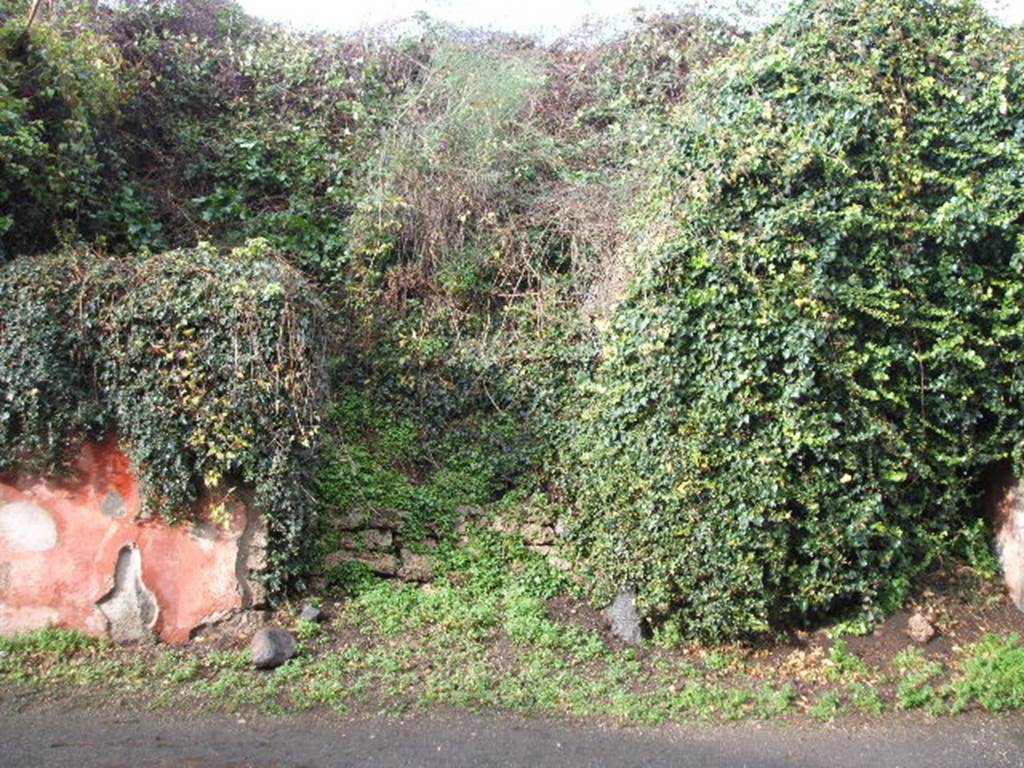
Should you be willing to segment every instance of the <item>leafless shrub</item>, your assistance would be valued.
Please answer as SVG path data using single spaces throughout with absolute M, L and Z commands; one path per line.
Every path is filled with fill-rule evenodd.
M 634 27 L 617 35 L 572 35 L 545 46 L 515 38 L 450 31 L 424 44 L 429 51 L 369 163 L 354 225 L 357 256 L 384 273 L 384 299 L 399 312 L 407 299 L 443 306 L 454 323 L 483 311 L 504 328 L 525 322 L 522 312 L 505 313 L 510 304 L 527 301 L 535 314 L 528 322 L 542 322 L 555 307 L 565 318 L 567 310 L 585 322 L 612 311 L 639 264 L 627 219 L 648 186 L 649 167 L 640 160 L 658 139 L 659 128 L 674 105 L 685 99 L 693 77 L 739 38 L 728 25 L 696 14 L 684 13 L 638 19 Z

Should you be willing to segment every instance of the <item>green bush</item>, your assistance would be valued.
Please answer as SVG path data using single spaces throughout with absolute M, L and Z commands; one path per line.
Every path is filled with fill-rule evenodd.
M 54 247 L 72 223 L 93 235 L 108 222 L 99 221 L 114 187 L 118 167 L 113 155 L 104 150 L 101 127 L 117 119 L 119 53 L 104 37 L 85 31 L 70 36 L 45 23 L 24 35 L 24 18 L 17 17 L 0 26 L 0 261 L 19 252 L 35 252 Z
M 226 500 L 242 484 L 254 488 L 254 506 L 267 517 L 272 559 L 265 577 L 270 587 L 279 590 L 301 567 L 307 551 L 313 505 L 308 489 L 324 394 L 322 310 L 307 282 L 258 240 L 225 255 L 208 246 L 117 260 L 87 252 L 18 259 L 0 270 L 0 470 L 17 465 L 59 470 L 77 441 L 115 429 L 139 477 L 145 513 L 160 514 L 172 522 L 187 516 L 204 491 Z
M 570 466 L 580 468 L 575 541 L 590 563 L 599 594 L 632 585 L 648 615 L 674 618 L 691 637 L 718 638 L 757 634 L 849 607 L 869 612 L 896 605 L 947 529 L 972 510 L 972 482 L 990 462 L 1021 457 L 1021 304 L 1024 262 L 1024 57 L 1013 32 L 994 23 L 973 2 L 908 0 L 801 2 L 708 77 L 696 102 L 676 127 L 669 177 L 651 204 L 673 206 L 674 232 L 611 321 Z

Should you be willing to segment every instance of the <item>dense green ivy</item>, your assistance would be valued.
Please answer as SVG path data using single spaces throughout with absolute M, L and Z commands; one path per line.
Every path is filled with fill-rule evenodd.
M 1022 456 L 1021 370 L 1024 245 L 1024 55 L 1013 31 L 996 25 L 975 3 L 953 0 L 812 1 L 798 4 L 712 75 L 676 129 L 670 178 L 652 205 L 674 206 L 675 233 L 612 319 L 598 373 L 588 385 L 585 421 L 576 441 L 579 501 L 574 537 L 605 594 L 626 584 L 637 589 L 647 614 L 677 621 L 684 635 L 713 638 L 755 635 L 848 607 L 870 612 L 898 604 L 911 578 L 945 543 L 957 520 L 972 512 L 974 483 L 986 465 Z
M 119 190 L 113 180 L 120 167 L 115 155 L 103 143 L 103 127 L 116 119 L 118 98 L 116 73 L 120 62 L 116 49 L 104 37 L 85 30 L 71 36 L 45 25 L 26 37 L 22 17 L 0 24 L 0 261 L 19 252 L 47 250 L 72 229 L 96 235 L 102 228 L 112 239 L 118 236 L 114 222 L 102 212 L 112 210 Z
M 244 485 L 254 490 L 253 502 L 267 519 L 271 548 L 267 584 L 280 590 L 303 565 L 309 543 L 313 505 L 309 491 L 324 395 L 324 313 L 307 281 L 257 240 L 226 255 L 209 246 L 119 260 L 83 251 L 15 260 L 0 272 L 0 469 L 32 466 L 45 470 L 60 470 L 81 439 L 115 430 L 139 475 L 145 514 L 160 514 L 172 522 L 188 517 L 204 492 L 223 500 Z

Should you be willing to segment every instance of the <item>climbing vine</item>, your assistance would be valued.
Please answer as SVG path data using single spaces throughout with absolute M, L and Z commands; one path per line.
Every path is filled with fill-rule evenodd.
M 672 169 L 653 205 L 674 206 L 675 232 L 610 323 L 599 371 L 589 383 L 584 425 L 576 442 L 580 515 L 573 534 L 600 590 L 635 587 L 648 614 L 677 621 L 685 634 L 715 639 L 758 634 L 846 607 L 873 612 L 900 604 L 912 576 L 947 546 L 950 530 L 973 510 L 975 481 L 990 463 L 1021 458 L 1021 292 L 1024 287 L 1024 56 L 1011 31 L 996 24 L 972 2 L 801 2 L 704 82 L 701 97 L 674 130 Z

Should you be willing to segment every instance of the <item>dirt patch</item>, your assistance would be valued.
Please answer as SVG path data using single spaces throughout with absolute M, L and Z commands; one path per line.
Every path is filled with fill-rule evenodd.
M 605 633 L 610 643 L 615 641 L 607 632 L 608 623 L 599 611 L 588 603 L 579 601 L 567 596 L 558 596 L 547 601 L 547 611 L 550 618 L 555 621 L 568 625 L 578 627 L 585 630 Z
M 917 611 L 929 619 L 937 631 L 936 637 L 921 648 L 930 659 L 950 661 L 962 646 L 975 642 L 988 633 L 1016 633 L 1024 637 L 1024 616 L 1006 596 L 1000 584 L 979 578 L 967 569 L 956 569 L 931 573 L 905 608 L 892 614 L 871 633 L 862 637 L 848 637 L 849 649 L 871 664 L 882 665 L 903 649 L 914 644 L 907 634 L 908 620 Z

